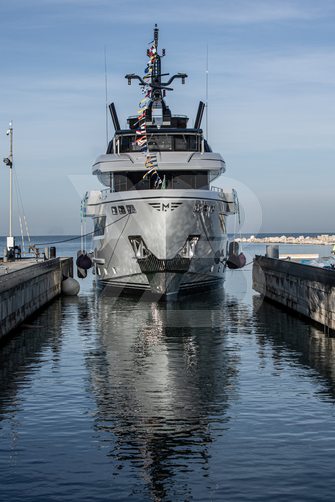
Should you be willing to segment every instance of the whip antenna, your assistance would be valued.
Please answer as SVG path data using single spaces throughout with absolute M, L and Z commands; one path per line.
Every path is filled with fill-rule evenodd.
M 206 125 L 206 138 L 208 142 L 209 140 L 208 120 L 208 77 L 209 73 L 208 66 L 208 45 L 207 43 L 206 50 L 206 90 L 205 95 L 206 93 L 205 102 L 205 107 L 206 115 L 205 113 Z
M 108 128 L 108 86 L 107 69 L 107 65 L 106 48 L 106 44 L 104 47 L 104 63 L 105 83 L 105 119 L 106 139 L 106 148 L 108 148 L 108 142 L 109 137 Z

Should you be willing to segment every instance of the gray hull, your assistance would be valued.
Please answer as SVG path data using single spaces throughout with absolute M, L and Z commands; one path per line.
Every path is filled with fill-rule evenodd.
M 190 291 L 217 286 L 224 280 L 225 266 L 227 255 L 226 216 L 235 212 L 234 201 L 225 194 L 208 190 L 149 190 L 151 191 L 107 193 L 94 204 L 88 201 L 87 210 L 98 219 L 104 218 L 104 234 L 94 236 L 95 246 L 95 273 L 100 285 L 116 288 L 118 292 L 148 292 L 161 296 L 175 295 L 181 291 Z

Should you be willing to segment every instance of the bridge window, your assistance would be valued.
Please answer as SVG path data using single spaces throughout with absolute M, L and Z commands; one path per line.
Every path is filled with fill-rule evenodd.
M 209 185 L 207 171 L 163 171 L 158 168 L 157 171 L 163 183 L 163 186 L 168 189 L 208 189 Z M 146 190 L 154 188 L 154 179 L 151 179 L 150 175 L 144 178 L 145 172 L 144 170 L 142 171 L 138 171 L 123 173 L 115 173 L 114 178 L 114 187 L 115 191 Z
M 201 136 L 194 134 L 152 134 L 148 133 L 147 138 L 149 149 L 152 151 L 201 151 Z M 136 136 L 128 134 L 119 136 L 120 142 L 120 153 L 135 152 L 141 150 L 141 147 L 135 142 Z M 112 153 L 112 146 L 110 143 L 108 153 Z
M 171 172 L 166 172 L 166 188 L 179 189 L 208 189 L 208 175 L 207 171 L 203 172 L 191 171 L 173 171 Z

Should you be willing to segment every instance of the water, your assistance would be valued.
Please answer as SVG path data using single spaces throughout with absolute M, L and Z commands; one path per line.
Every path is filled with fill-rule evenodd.
M 0 497 L 6 501 L 181 501 L 330 501 L 334 500 L 335 408 L 335 339 L 326 337 L 320 330 L 272 305 L 265 303 L 251 289 L 251 265 L 245 271 L 228 271 L 225 291 L 204 293 L 167 304 L 123 298 L 116 299 L 97 292 L 91 280 L 81 282 L 82 289 L 79 298 L 59 298 L 43 310 L 0 349 Z M 56 246 L 62 254 L 74 254 L 79 247 L 77 241 Z M 264 253 L 265 245 L 249 245 L 244 248 L 249 261 L 255 253 Z M 320 252 L 313 247 L 285 246 L 285 252 Z M 329 253 L 329 248 L 321 247 L 321 255 Z

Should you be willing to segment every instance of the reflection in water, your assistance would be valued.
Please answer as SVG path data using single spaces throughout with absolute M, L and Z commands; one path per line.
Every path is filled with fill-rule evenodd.
M 43 358 L 44 352 L 49 348 L 52 352 L 52 358 L 54 365 L 58 365 L 61 348 L 61 333 L 59 329 L 62 315 L 61 306 L 61 302 L 58 298 L 47 310 L 41 311 L 40 315 L 31 319 L 27 325 L 23 324 L 16 336 L 5 338 L 0 346 L 0 420 L 6 416 L 6 410 L 11 409 L 10 402 L 15 403 L 17 392 L 22 385 L 29 385 L 28 381 L 33 379 L 33 368 L 39 365 Z
M 98 409 L 95 422 L 101 444 L 115 464 L 115 474 L 128 462 L 140 471 L 147 484 L 154 500 L 173 495 L 173 478 L 179 478 L 194 469 L 196 464 L 206 472 L 208 461 L 208 446 L 212 440 L 212 427 L 224 431 L 229 425 L 229 403 L 236 398 L 239 357 L 239 345 L 228 340 L 229 333 L 237 327 L 236 317 L 241 318 L 234 308 L 222 310 L 223 294 L 213 296 L 212 309 L 204 309 L 203 296 L 167 305 L 133 300 L 124 298 L 114 299 L 105 295 L 99 296 L 95 306 L 96 316 L 97 347 L 95 353 L 87 354 L 87 364 L 89 368 L 92 388 L 96 399 Z M 192 487 L 185 485 L 182 491 L 184 498 L 192 492 Z M 198 319 L 202 321 L 199 328 L 194 325 Z M 181 485 L 179 481 L 178 492 L 181 497 Z
M 61 348 L 61 334 L 59 330 L 61 315 L 61 301 L 55 301 L 48 309 L 48 315 L 41 313 L 38 319 L 36 317 L 30 320 L 30 324 L 22 327 L 18 332 L 17 336 L 4 338 L 0 346 L 0 432 L 3 428 L 1 423 L 6 420 L 10 423 L 8 439 L 8 449 L 7 460 L 15 465 L 19 449 L 19 434 L 20 424 L 17 415 L 22 405 L 22 399 L 19 394 L 23 389 L 31 386 L 34 378 L 34 374 L 37 368 L 42 365 L 45 351 L 50 350 L 53 365 L 58 366 Z M 3 445 L 1 445 L 1 452 L 4 452 Z
M 258 295 L 253 298 L 255 320 L 258 327 L 256 336 L 259 347 L 259 355 L 261 359 L 265 359 L 265 348 L 271 346 L 273 360 L 277 363 L 277 367 L 280 368 L 282 359 L 289 358 L 304 367 L 312 368 L 316 370 L 326 386 L 324 392 L 325 397 L 335 400 L 335 338 L 327 336 L 321 331 L 306 321 L 300 319 L 296 316 L 289 313 L 282 308 L 266 301 L 262 301 Z
M 96 294 L 91 290 L 82 292 L 79 298 L 60 298 L 43 311 L 0 350 L 0 466 L 2 474 L 0 492 L 3 500 L 33 502 L 76 500 L 84 502 L 110 500 L 157 501 L 216 500 L 267 502 L 333 500 L 332 477 L 332 461 L 335 449 L 333 406 L 335 394 L 334 339 L 325 337 L 319 330 L 254 296 L 252 304 L 243 290 L 243 276 L 240 280 L 236 296 L 224 294 L 222 290 L 201 294 L 166 304 Z

